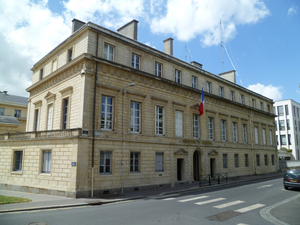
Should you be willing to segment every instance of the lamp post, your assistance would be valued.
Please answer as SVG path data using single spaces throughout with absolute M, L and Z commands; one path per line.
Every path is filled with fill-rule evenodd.
M 124 125 L 123 126 L 124 110 L 124 99 L 125 89 L 128 87 L 135 86 L 135 83 L 132 83 L 126 86 L 122 89 L 122 154 L 121 169 L 121 194 L 123 194 L 123 151 L 124 137 L 124 133 L 123 129 Z

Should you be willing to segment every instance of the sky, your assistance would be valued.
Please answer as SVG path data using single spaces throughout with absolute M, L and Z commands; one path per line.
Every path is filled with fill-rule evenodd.
M 8 94 L 29 97 L 29 93 L 25 91 L 31 84 L 33 65 L 71 35 L 72 19 L 75 18 L 85 22 L 90 21 L 99 25 L 115 31 L 120 27 L 134 19 L 138 20 L 138 41 L 148 45 L 163 52 L 163 40 L 173 37 L 173 56 L 187 62 L 194 61 L 203 64 L 203 69 L 216 75 L 227 71 L 236 70 L 236 83 L 241 86 L 263 95 L 276 101 L 290 99 L 300 103 L 300 1 L 296 0 L 156 0 L 27 0 L 0 0 L 0 91 L 8 91 Z

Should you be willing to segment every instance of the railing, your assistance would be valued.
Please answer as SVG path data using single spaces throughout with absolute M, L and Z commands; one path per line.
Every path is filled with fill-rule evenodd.
M 220 184 L 220 183 L 225 181 L 227 184 L 228 180 L 228 174 L 226 173 L 217 173 L 215 174 L 211 174 L 199 175 L 199 186 L 204 185 L 209 185 L 209 186 L 213 184 Z

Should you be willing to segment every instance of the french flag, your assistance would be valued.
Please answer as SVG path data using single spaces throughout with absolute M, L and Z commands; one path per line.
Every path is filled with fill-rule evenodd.
M 202 87 L 201 102 L 198 110 L 199 112 L 199 116 L 201 116 L 204 112 L 204 96 L 203 87 Z

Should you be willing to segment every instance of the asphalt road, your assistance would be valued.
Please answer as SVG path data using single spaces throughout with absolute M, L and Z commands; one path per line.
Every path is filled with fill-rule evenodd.
M 61 224 L 66 225 L 86 225 L 93 224 L 117 225 L 121 224 L 140 225 L 156 224 L 165 225 L 171 225 L 182 224 L 186 225 L 193 224 L 210 225 L 214 224 L 231 225 L 268 225 L 272 224 L 260 215 L 261 210 L 289 198 L 299 195 L 300 191 L 287 191 L 283 189 L 281 178 L 261 182 L 257 182 L 241 186 L 231 186 L 209 190 L 200 190 L 183 194 L 167 196 L 157 196 L 153 198 L 96 206 L 91 206 L 26 212 L 14 213 L 9 213 L 0 215 L 0 225 L 47 225 L 57 225 Z M 282 208 L 292 214 L 299 214 L 298 199 L 285 204 L 282 206 L 271 210 L 272 215 L 277 216 L 282 218 L 286 215 Z M 294 225 L 299 224 L 299 220 L 293 221 L 293 217 L 289 217 L 289 224 Z

